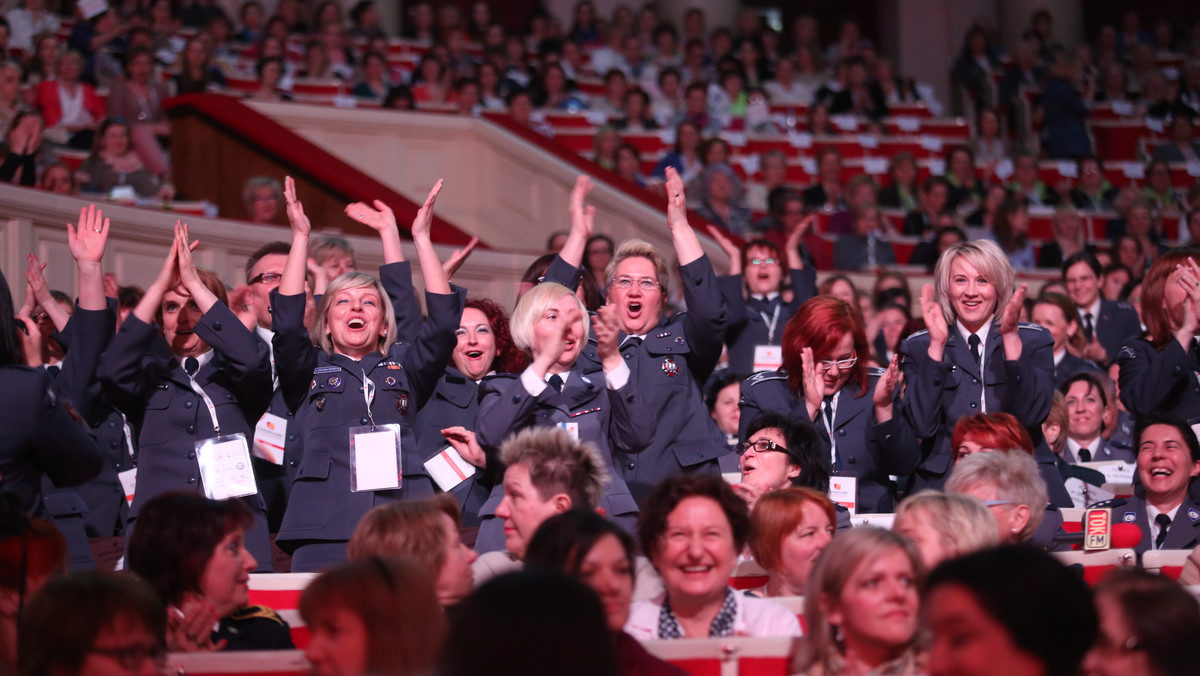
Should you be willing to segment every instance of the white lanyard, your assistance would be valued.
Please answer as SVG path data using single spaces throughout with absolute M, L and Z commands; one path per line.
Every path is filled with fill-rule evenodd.
M 123 413 L 118 412 L 122 419 L 122 427 L 126 442 L 126 447 L 131 458 L 134 458 L 134 445 L 130 426 L 129 426 L 126 415 Z
M 366 405 L 367 413 L 372 429 L 376 427 L 371 408 L 375 395 L 376 387 L 373 382 L 362 369 L 364 401 Z
M 829 403 L 830 407 L 830 414 L 827 418 L 825 414 L 823 404 L 821 408 L 820 416 L 828 433 L 831 444 L 831 468 L 837 468 L 836 438 L 834 432 L 834 426 L 833 421 L 836 420 L 836 413 L 840 391 L 834 394 Z
M 214 430 L 215 436 L 220 437 L 220 427 L 214 403 L 201 386 L 197 383 L 195 379 L 191 374 L 187 374 L 191 385 L 192 390 L 198 394 L 202 398 L 209 413 Z
M 780 304 L 775 306 L 773 314 L 769 319 L 766 313 L 760 312 L 759 313 L 767 326 L 768 332 L 768 344 L 774 344 L 774 334 L 776 330 L 779 319 L 782 300 Z

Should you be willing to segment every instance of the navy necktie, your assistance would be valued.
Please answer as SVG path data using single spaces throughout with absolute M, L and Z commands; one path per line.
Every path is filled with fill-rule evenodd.
M 199 368 L 199 364 L 197 358 L 189 357 L 184 359 L 183 367 L 189 376 L 194 376 L 197 372 Z
M 551 375 L 547 382 L 557 393 L 561 393 L 563 386 L 563 379 L 557 374 L 553 374 L 555 375 Z
M 980 348 L 981 340 L 977 334 L 971 334 L 968 338 L 968 342 L 973 358 L 977 365 L 980 363 L 981 359 Z
M 1159 527 L 1159 531 L 1155 541 L 1155 549 L 1161 549 L 1165 542 L 1171 522 L 1171 518 L 1166 514 L 1160 513 L 1154 518 Z

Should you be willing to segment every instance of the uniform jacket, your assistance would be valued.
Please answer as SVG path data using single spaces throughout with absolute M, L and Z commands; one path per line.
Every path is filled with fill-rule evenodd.
M 1141 324 L 1136 312 L 1129 304 L 1102 299 L 1098 317 L 1093 318 L 1094 329 L 1110 360 L 1116 359 L 1121 347 L 1142 334 Z M 1080 318 L 1080 327 L 1084 326 L 1081 313 Z
M 716 277 L 708 258 L 703 257 L 679 269 L 688 311 L 664 318 L 650 330 L 641 342 L 625 341 L 626 335 L 621 332 L 622 354 L 631 371 L 631 381 L 644 407 L 655 420 L 655 439 L 640 455 L 617 453 L 617 464 L 633 496 L 640 504 L 663 479 L 690 471 L 719 472 L 718 457 L 726 453 L 723 436 L 710 416 L 703 398 L 702 387 L 714 370 L 721 354 L 727 321 L 727 312 L 717 287 Z M 556 257 L 545 277 L 574 289 L 579 283 L 579 270 Z M 583 349 L 580 359 L 599 367 L 600 362 L 591 343 Z
M 438 380 L 435 391 L 428 401 L 419 411 L 417 436 L 420 456 L 423 462 L 435 456 L 448 445 L 440 431 L 446 427 L 461 426 L 474 431 L 476 414 L 479 408 L 479 385 L 452 366 L 448 366 Z M 491 491 L 492 485 L 500 480 L 490 468 L 486 470 L 477 469 L 476 473 L 449 491 L 458 500 L 463 516 L 463 527 L 479 526 L 479 512 Z
M 607 389 L 604 370 L 592 368 L 591 363 L 579 360 L 566 378 L 561 393 L 548 386 L 535 396 L 530 395 L 519 377 L 511 375 L 490 376 L 482 382 L 479 410 L 475 422 L 478 441 L 487 454 L 489 467 L 499 465 L 498 448 L 512 433 L 529 426 L 552 426 L 562 423 L 577 423 L 579 439 L 596 444 L 603 456 L 610 478 L 599 503 L 607 517 L 633 533 L 638 506 L 616 466 L 617 454 L 638 454 L 649 445 L 655 434 L 655 422 L 650 411 L 639 401 L 641 392 L 632 380 L 616 391 Z M 503 498 L 504 491 L 499 476 L 480 512 L 481 528 L 476 551 L 503 548 L 503 541 L 497 537 L 494 521 L 495 509 Z
M 1156 530 L 1151 525 L 1146 509 L 1146 502 L 1143 491 L 1139 488 L 1134 495 L 1127 498 L 1118 498 L 1098 503 L 1093 507 L 1108 507 L 1112 509 L 1112 523 L 1123 522 L 1136 524 L 1141 530 L 1143 538 L 1135 550 L 1139 555 L 1152 550 Z M 1185 498 L 1176 513 L 1167 532 L 1167 536 L 1161 549 L 1172 550 L 1193 549 L 1200 545 L 1200 505 L 1190 496 Z
M 1200 421 L 1200 350 L 1193 339 L 1186 351 L 1173 336 L 1162 350 L 1156 350 L 1147 338 L 1136 338 L 1126 343 L 1118 355 L 1120 397 L 1127 410 L 1137 417 L 1156 412 L 1168 413 L 1194 424 Z
M 1060 387 L 1076 374 L 1086 371 L 1095 371 L 1103 373 L 1103 370 L 1094 361 L 1078 357 L 1067 352 L 1059 363 L 1054 368 L 1055 388 Z
M 920 487 L 940 487 L 949 471 L 952 459 L 951 436 L 955 424 L 960 417 L 983 412 L 980 399 L 984 393 L 987 411 L 1011 413 L 1028 429 L 1036 444 L 1041 437 L 1040 428 L 1049 412 L 1054 392 L 1053 341 L 1041 326 L 1023 323 L 1018 328 L 1022 344 L 1022 354 L 1018 361 L 1006 361 L 998 322 L 990 327 L 982 375 L 972 355 L 966 339 L 952 322 L 941 362 L 932 362 L 928 357 L 929 337 L 927 331 L 918 332 L 905 340 L 902 349 L 906 386 L 902 407 L 916 435 L 926 440 L 927 448 L 918 469 Z
M 275 335 L 273 340 L 280 386 L 303 438 L 304 449 L 277 541 L 294 545 L 307 541 L 348 541 L 360 518 L 375 505 L 403 499 L 418 499 L 432 496 L 435 490 L 416 449 L 417 410 L 430 398 L 457 342 L 453 333 L 458 328 L 466 292 L 457 288 L 450 294 L 425 294 L 429 317 L 412 344 L 398 342 L 385 354 L 373 353 L 359 362 L 340 354 L 330 355 L 313 345 L 303 324 L 304 296 L 272 294 Z M 370 411 L 376 425 L 399 424 L 401 431 L 401 487 L 397 490 L 351 492 L 350 428 L 371 425 L 363 390 L 365 379 L 371 379 L 376 391 Z
M 834 416 L 833 428 L 837 441 L 839 475 L 856 477 L 858 481 L 858 512 L 870 513 L 894 511 L 895 487 L 887 475 L 907 475 L 915 469 L 921 458 L 919 441 L 896 405 L 892 421 L 880 424 L 875 421 L 872 394 L 883 373 L 883 369 L 871 368 L 869 379 L 869 393 L 858 397 L 859 388 L 850 382 L 841 390 Z M 832 444 L 820 410 L 818 420 L 811 421 L 801 392 L 794 392 L 790 388 L 785 371 L 757 373 L 742 383 L 742 389 L 739 440 L 744 441 L 750 423 L 759 412 L 767 410 L 810 421 L 822 439 L 822 458 L 830 459 Z
M 807 268 L 802 270 L 791 270 L 789 274 L 793 296 L 791 302 L 784 302 L 781 296 L 771 301 L 771 308 L 778 307 L 779 311 L 773 334 L 769 337 L 769 321 L 774 318 L 773 311 L 755 309 L 743 294 L 743 275 L 728 275 L 719 277 L 717 281 L 727 309 L 728 323 L 725 336 L 730 372 L 745 375 L 754 372 L 754 352 L 757 345 L 779 345 L 786 324 L 804 302 L 816 295 L 815 270 Z

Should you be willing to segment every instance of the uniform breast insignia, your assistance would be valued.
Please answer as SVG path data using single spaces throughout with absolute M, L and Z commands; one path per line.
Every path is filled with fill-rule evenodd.
M 656 335 L 656 339 L 657 337 L 659 339 L 668 337 L 672 335 L 672 332 L 668 331 L 666 331 Z
M 1128 511 L 1124 513 L 1122 518 L 1125 523 L 1134 523 L 1136 520 L 1136 513 L 1132 511 Z
M 325 395 L 321 393 L 317 398 L 315 402 L 315 407 L 318 412 L 322 412 L 325 407 Z
M 679 368 L 675 361 L 671 356 L 664 359 L 662 367 L 663 371 L 670 377 L 676 376 L 679 372 Z
M 310 384 L 310 391 L 316 388 L 316 381 L 317 380 L 313 379 Z
M 384 381 L 386 385 L 390 387 L 395 385 L 397 381 L 394 377 L 387 376 Z
M 586 385 L 592 385 L 592 381 L 584 375 L 580 375 L 580 380 Z
M 396 403 L 396 410 L 402 415 L 407 413 L 409 406 L 409 397 L 407 393 L 400 393 L 397 398 Z
M 331 388 L 336 388 L 340 386 L 342 382 L 341 376 L 330 376 L 327 381 L 327 385 Z
M 314 375 L 328 373 L 335 373 L 341 370 L 340 366 L 333 365 L 329 366 L 318 367 L 314 369 Z
M 385 367 L 390 370 L 402 370 L 402 366 L 399 362 L 392 360 L 387 360 L 379 364 L 379 367 Z
M 1125 357 L 1123 358 L 1133 359 L 1137 358 L 1137 354 L 1136 350 L 1132 347 L 1127 345 L 1121 348 L 1118 353 L 1118 358 Z
M 569 414 L 569 417 L 574 418 L 583 415 L 593 413 L 599 413 L 602 409 L 598 407 L 594 408 L 582 410 Z
M 1188 509 L 1188 516 L 1192 523 L 1195 524 L 1200 520 L 1200 511 L 1194 508 Z
M 682 337 L 676 337 L 675 339 L 675 343 L 679 345 L 684 345 L 686 341 L 684 337 L 680 336 Z

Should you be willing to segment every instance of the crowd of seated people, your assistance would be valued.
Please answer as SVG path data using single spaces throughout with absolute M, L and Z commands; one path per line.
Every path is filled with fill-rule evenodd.
M 838 148 L 814 146 L 809 185 L 789 182 L 790 156 L 763 153 L 765 219 L 738 202 L 755 175 L 739 162 L 739 135 L 787 135 L 796 122 L 754 112 L 776 90 L 813 115 L 860 116 L 875 134 L 889 110 L 922 96 L 922 86 L 895 74 L 850 21 L 824 50 L 810 16 L 796 21 L 794 53 L 751 12 L 710 33 L 697 10 L 678 29 L 625 9 L 604 25 L 584 1 L 566 30 L 543 16 L 525 37 L 497 32 L 482 1 L 466 19 L 454 7 L 413 4 L 409 38 L 431 46 L 402 91 L 384 50 L 359 49 L 384 37 L 370 1 L 341 18 L 339 4 L 282 1 L 274 18 L 247 1 L 235 24 L 210 2 L 198 0 L 177 15 L 161 0 L 143 15 L 146 45 L 112 58 L 129 18 L 115 8 L 74 25 L 72 50 L 29 72 L 40 113 L 16 92 L 3 171 L 22 184 L 129 186 L 141 195 L 170 196 L 163 144 L 156 69 L 178 49 L 181 85 L 221 86 L 210 59 L 258 48 L 259 98 L 276 98 L 300 79 L 294 35 L 309 35 L 313 66 L 373 97 L 402 94 L 417 107 L 472 92 L 481 107 L 502 97 L 531 124 L 553 128 L 535 107 L 603 112 L 612 125 L 593 147 L 621 178 L 655 185 L 665 199 L 669 253 L 637 239 L 617 243 L 596 231 L 586 175 L 571 191 L 568 231 L 531 268 L 512 312 L 453 283 L 457 259 L 440 261 L 431 234 L 439 180 L 409 227 L 424 288 L 424 317 L 394 214 L 384 203 L 346 205 L 346 215 L 378 233 L 384 266 L 361 272 L 346 241 L 316 233 L 291 179 L 256 178 L 245 186 L 246 209 L 258 223 L 287 218 L 289 241 L 268 242 L 246 261 L 244 279 L 222 279 L 195 264 L 196 233 L 179 222 L 157 278 L 143 291 L 102 273 L 112 224 L 93 204 L 65 229 L 71 259 L 29 260 L 23 282 L 0 274 L 0 406 L 13 431 L 0 437 L 0 670 L 28 674 L 154 673 L 167 653 L 303 649 L 316 674 L 473 673 L 505 667 L 524 673 L 679 674 L 644 642 L 744 636 L 799 638 L 789 656 L 791 674 L 1186 674 L 1200 672 L 1194 648 L 1200 604 L 1168 574 L 1119 570 L 1094 590 L 1058 556 L 1075 544 L 1066 511 L 1098 506 L 1138 530 L 1132 558 L 1200 546 L 1200 347 L 1200 254 L 1179 242 L 1200 242 L 1196 192 L 1174 186 L 1173 162 L 1192 160 L 1188 65 L 1165 93 L 1132 12 L 1083 56 L 1056 45 L 1050 14 L 1037 13 L 995 101 L 992 75 L 1006 59 L 984 26 L 971 29 L 957 70 L 990 130 L 939 152 L 940 176 L 908 152 L 856 176 Z M 1090 147 L 1069 160 L 1077 179 L 1046 182 L 1029 139 L 1003 132 L 1022 84 L 1116 65 L 1140 82 L 1147 111 L 1167 111 L 1173 142 L 1129 186 L 1113 187 Z M 314 573 L 297 606 L 307 632 L 295 634 L 282 613 L 251 603 L 251 579 L 278 569 Z M 619 139 L 660 123 L 659 82 L 681 95 L 673 150 L 646 176 L 636 147 Z M 917 290 L 899 270 L 881 270 L 872 289 L 818 270 L 892 266 L 906 235 L 933 281 Z M 98 573 L 90 539 L 126 540 L 120 572 Z M 692 202 L 733 264 L 720 275 L 701 245 Z M 75 144 L 93 151 L 77 174 L 43 155 Z M 74 295 L 48 288 L 43 266 L 74 266 Z M 587 97 L 569 83 L 606 61 L 603 93 Z M 25 0 L 9 26 L 48 21 L 41 0 Z M 123 119 L 105 118 L 93 86 L 114 70 L 106 105 Z M 895 515 L 890 529 L 851 525 L 853 516 Z M 197 43 L 178 40 L 177 22 L 203 28 Z M 736 571 L 753 562 L 764 574 L 743 586 Z M 1041 214 L 1052 219 L 1038 248 L 1032 222 Z M 1017 271 L 1054 270 L 1037 288 Z M 1191 50 L 1155 34 L 1147 48 Z M 1083 106 L 1110 87 L 1081 86 Z M 1190 554 L 1182 578 L 1194 579 L 1200 554 Z M 463 44 L 482 41 L 486 67 Z M 673 286 L 688 310 L 673 312 Z

